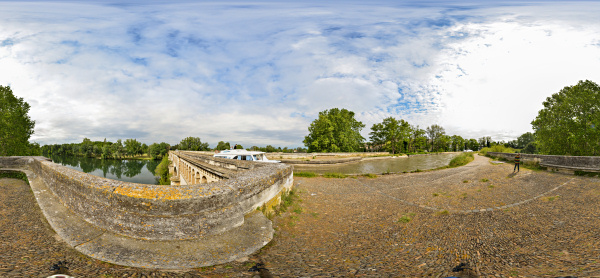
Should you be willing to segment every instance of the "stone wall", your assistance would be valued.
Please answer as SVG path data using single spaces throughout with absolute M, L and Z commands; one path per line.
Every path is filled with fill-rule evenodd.
M 6 168 L 25 167 L 42 178 L 45 183 L 59 199 L 61 203 L 90 223 L 102 229 L 133 238 L 149 240 L 175 240 L 192 239 L 220 233 L 244 224 L 244 216 L 261 205 L 279 196 L 280 192 L 291 188 L 293 181 L 292 167 L 284 164 L 258 163 L 252 169 L 240 171 L 230 178 L 207 184 L 201 184 L 176 186 L 152 185 L 123 182 L 94 176 L 53 163 L 42 157 L 0 157 L 0 167 Z
M 524 162 L 531 162 L 538 163 L 542 166 L 546 167 L 559 169 L 560 168 L 575 171 L 600 171 L 600 156 L 572 156 L 550 155 L 526 154 L 521 154 L 521 160 Z M 505 159 L 510 161 L 514 161 L 515 153 L 508 153 L 488 152 L 488 155 Z

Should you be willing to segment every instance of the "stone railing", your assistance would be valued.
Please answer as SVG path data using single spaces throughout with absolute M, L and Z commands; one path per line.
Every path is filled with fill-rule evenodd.
M 84 254 L 118 264 L 141 267 L 161 267 L 168 268 L 197 267 L 230 261 L 242 256 L 246 256 L 264 245 L 272 238 L 273 232 L 270 221 L 261 214 L 256 212 L 256 208 L 265 204 L 272 206 L 280 201 L 280 195 L 293 186 L 292 166 L 276 163 L 255 163 L 251 169 L 238 171 L 227 179 L 211 183 L 175 186 L 167 185 L 152 185 L 131 183 L 97 177 L 56 164 L 43 157 L 0 157 L 0 170 L 13 170 L 25 172 L 30 180 L 40 184 L 36 188 L 32 185 L 36 198 L 44 194 L 66 208 L 55 220 L 49 221 L 58 234 Z M 78 239 L 82 233 L 72 228 L 78 225 L 99 234 L 109 234 L 118 239 L 95 244 L 93 248 L 84 246 Z M 181 256 L 165 251 L 170 242 L 177 245 L 190 244 L 200 249 Z M 108 255 L 116 249 L 140 248 L 144 251 L 123 260 L 122 254 Z M 70 219 L 81 219 L 86 224 L 68 224 L 69 229 L 63 229 L 66 224 L 56 224 Z M 102 250 L 111 244 L 120 246 Z M 55 212 L 44 212 L 47 218 Z M 75 216 L 71 217 L 63 215 L 73 212 Z M 210 258 L 201 259 L 208 254 L 213 254 Z M 218 239 L 226 234 L 228 239 Z M 245 226 L 245 221 L 254 223 Z M 46 205 L 40 205 L 43 211 Z M 240 239 L 242 243 L 234 243 Z M 91 244 L 96 239 L 90 239 Z M 150 260 L 155 260 L 148 266 Z
M 572 156 L 550 155 L 526 154 L 521 153 L 521 160 L 524 162 L 529 162 L 538 163 L 540 166 L 555 170 L 555 171 L 566 170 L 567 172 L 574 171 L 596 172 L 600 172 L 600 156 Z M 488 155 L 505 159 L 513 162 L 516 155 L 515 153 L 508 153 L 488 152 Z

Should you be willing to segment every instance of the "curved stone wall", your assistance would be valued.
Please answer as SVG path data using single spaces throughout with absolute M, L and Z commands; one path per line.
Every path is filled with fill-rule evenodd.
M 526 154 L 522 153 L 521 156 L 523 162 L 532 162 L 539 163 L 541 166 L 561 168 L 573 170 L 590 171 L 600 171 L 600 156 L 574 156 L 552 155 Z M 491 156 L 499 157 L 513 162 L 516 155 L 515 153 L 510 153 L 488 152 L 487 154 Z
M 107 179 L 87 174 L 53 163 L 42 157 L 22 158 L 21 157 L 0 158 L 0 166 L 4 167 L 25 166 L 39 176 L 64 205 L 90 223 L 108 231 L 133 238 L 148 240 L 177 240 L 192 239 L 221 233 L 243 224 L 245 215 L 257 207 L 279 196 L 282 191 L 291 188 L 293 181 L 292 167 L 284 164 L 258 163 L 252 169 L 241 171 L 231 178 L 212 183 L 178 186 L 137 184 Z

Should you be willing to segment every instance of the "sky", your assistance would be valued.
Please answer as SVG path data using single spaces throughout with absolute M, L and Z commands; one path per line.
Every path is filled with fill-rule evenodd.
M 368 140 L 371 126 L 387 117 L 401 118 L 422 129 L 435 123 L 445 128 L 446 134 L 472 138 L 491 136 L 494 141 L 515 139 L 523 133 L 532 131 L 531 125 L 546 98 L 581 80 L 600 81 L 600 1 L 282 1 L 0 1 L 0 85 L 11 87 L 14 94 L 31 104 L 30 117 L 37 123 L 31 140 L 43 144 L 77 143 L 84 138 L 113 141 L 132 138 L 145 143 L 164 142 L 175 144 L 188 136 L 199 137 L 213 147 L 220 141 L 249 146 L 299 147 L 320 111 L 336 108 L 353 110 L 356 119 L 366 124 L 361 134 Z

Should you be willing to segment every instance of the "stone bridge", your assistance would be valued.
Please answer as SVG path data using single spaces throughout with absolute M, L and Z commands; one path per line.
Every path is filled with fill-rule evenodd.
M 293 183 L 292 167 L 284 164 L 266 163 L 220 159 L 194 152 L 171 152 L 169 156 L 173 162 L 173 172 L 177 174 L 172 185 L 154 185 L 130 183 L 97 177 L 56 164 L 43 157 L 0 157 L 0 171 L 18 171 L 26 174 L 39 205 L 49 223 L 59 236 L 78 251 L 93 258 L 120 265 L 150 268 L 177 269 L 193 268 L 224 263 L 246 256 L 261 248 L 273 238 L 272 222 L 255 209 L 264 204 L 271 206 L 280 202 L 280 195 L 291 188 Z

